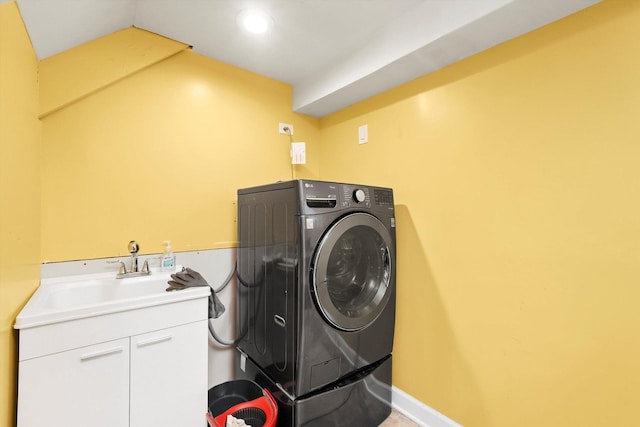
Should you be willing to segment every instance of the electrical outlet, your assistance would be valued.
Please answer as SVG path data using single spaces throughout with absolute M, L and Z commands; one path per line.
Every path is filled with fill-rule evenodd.
M 285 123 L 279 123 L 279 132 L 280 134 L 289 135 L 293 135 L 294 133 L 294 129 L 293 125 Z

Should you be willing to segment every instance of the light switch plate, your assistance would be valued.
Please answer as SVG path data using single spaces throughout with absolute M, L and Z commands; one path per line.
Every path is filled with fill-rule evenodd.
M 363 125 L 358 128 L 359 141 L 358 139 L 359 144 L 364 144 L 368 142 L 368 125 Z

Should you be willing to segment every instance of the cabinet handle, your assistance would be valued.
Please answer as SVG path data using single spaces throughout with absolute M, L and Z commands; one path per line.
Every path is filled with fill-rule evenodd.
M 121 346 L 119 347 L 111 348 L 84 354 L 80 356 L 80 360 L 83 361 L 92 359 L 117 353 L 121 353 L 123 351 L 123 347 Z
M 167 341 L 172 339 L 172 335 L 170 333 L 169 335 L 161 336 L 139 341 L 137 344 L 138 347 L 142 347 L 162 342 Z

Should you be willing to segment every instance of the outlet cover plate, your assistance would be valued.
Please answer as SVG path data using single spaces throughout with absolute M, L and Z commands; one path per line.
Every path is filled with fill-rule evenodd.
M 279 132 L 280 134 L 289 135 L 293 135 L 294 133 L 294 129 L 293 125 L 285 123 L 279 123 Z

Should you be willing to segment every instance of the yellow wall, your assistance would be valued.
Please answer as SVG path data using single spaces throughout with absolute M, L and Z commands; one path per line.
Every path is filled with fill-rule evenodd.
M 16 315 L 38 285 L 40 257 L 40 233 L 39 229 L 40 199 L 39 169 L 40 165 L 40 124 L 37 118 L 38 104 L 37 60 L 15 2 L 0 4 L 0 314 L 0 426 L 15 426 L 16 382 L 16 341 L 12 326 Z
M 40 79 L 40 117 L 45 116 L 140 70 L 163 60 L 190 47 L 187 45 L 137 28 L 131 27 L 116 32 L 107 37 L 103 37 L 70 50 L 44 59 L 39 63 Z
M 322 178 L 389 185 L 395 188 L 398 240 L 398 318 L 394 357 L 394 385 L 468 427 L 572 426 L 640 426 L 640 309 L 640 42 L 640 2 L 608 0 L 582 12 L 321 120 Z M 368 123 L 370 143 L 358 146 L 357 126 Z
M 291 113 L 292 87 L 288 85 L 204 57 L 187 50 L 121 80 L 43 118 L 42 252 L 45 262 L 127 255 L 127 241 L 136 239 L 144 253 L 161 253 L 163 240 L 171 240 L 175 251 L 235 246 L 236 189 L 242 187 L 298 177 L 317 177 L 319 120 Z M 292 171 L 289 161 L 289 137 L 278 133 L 278 122 L 294 124 L 295 140 L 307 142 L 309 163 Z M 121 42 L 117 32 L 101 39 L 92 49 L 116 50 Z M 60 54 L 69 57 L 68 64 L 74 66 L 73 56 L 86 50 L 82 47 Z M 42 93 L 42 102 L 47 104 L 46 94 Z

